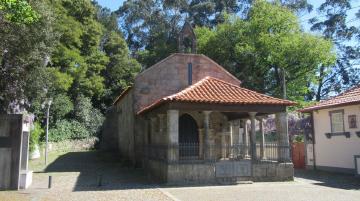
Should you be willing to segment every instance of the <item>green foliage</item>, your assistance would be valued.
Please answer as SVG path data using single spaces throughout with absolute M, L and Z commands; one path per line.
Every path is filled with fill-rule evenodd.
M 17 24 L 29 24 L 35 22 L 40 18 L 39 14 L 35 11 L 34 11 L 32 7 L 27 1 L 23 0 L 0 0 L 0 22 L 3 15 L 4 19 Z M 0 24 L 1 26 L 1 21 Z
M 302 135 L 295 135 L 293 141 L 293 142 L 297 143 L 304 142 L 304 136 Z
M 256 1 L 250 10 L 248 18 L 243 20 L 235 16 L 228 18 L 226 22 L 217 26 L 216 29 L 211 30 L 207 28 L 196 28 L 196 32 L 198 39 L 198 49 L 200 53 L 206 54 L 226 68 L 244 82 L 243 86 L 278 97 L 282 97 L 282 70 L 285 69 L 288 98 L 292 100 L 303 100 L 309 89 L 309 84 L 316 82 L 316 73 L 321 65 L 328 65 L 334 62 L 335 57 L 332 48 L 331 42 L 315 36 L 302 32 L 296 16 L 290 11 L 284 7 L 264 1 Z
M 183 23 L 186 20 L 193 22 L 194 25 L 201 26 L 212 27 L 217 24 L 223 22 L 225 13 L 235 13 L 241 10 L 241 5 L 235 0 L 201 0 L 203 1 L 195 0 L 188 1 L 180 0 L 171 1 L 167 0 L 149 0 L 145 1 L 137 0 L 126 0 L 116 13 L 119 15 L 121 24 L 131 51 L 139 56 L 139 60 L 144 67 L 149 67 L 167 56 L 171 53 L 177 52 L 177 38 Z M 243 1 L 248 2 L 249 0 Z
M 38 122 L 34 122 L 34 126 L 31 131 L 30 133 L 29 146 L 29 151 L 30 153 L 34 151 L 36 146 L 39 146 L 40 142 L 40 137 L 44 135 L 44 131 L 41 127 L 40 123 Z
M 360 70 L 359 66 L 360 54 L 360 28 L 359 24 L 360 18 L 360 12 L 359 5 L 352 4 L 359 1 L 345 0 L 326 0 L 318 7 L 318 14 L 308 21 L 312 24 L 311 30 L 320 33 L 326 38 L 334 41 L 337 51 L 337 59 L 335 65 L 323 66 L 318 74 L 318 81 L 314 87 L 313 92 L 308 99 L 312 100 L 314 99 L 318 101 L 329 96 L 329 94 L 338 93 L 354 86 L 360 84 Z M 358 11 L 357 16 L 352 16 L 350 12 L 357 7 Z
M 79 95 L 76 100 L 76 103 L 74 113 L 75 119 L 82 125 L 86 128 L 89 133 L 89 135 L 95 136 L 100 130 L 103 122 L 104 121 L 104 117 L 99 110 L 93 107 L 90 99 L 82 95 Z
M 50 7 L 43 1 L 31 1 L 31 7 L 42 17 L 37 21 L 25 26 L 14 23 L 2 23 L 0 15 L 0 36 L 1 40 L 0 45 L 0 67 L 1 71 L 0 78 L 0 112 L 15 112 L 10 103 L 17 103 L 22 102 L 24 107 L 26 108 L 32 105 L 32 101 L 38 100 L 43 93 L 48 83 L 48 79 L 44 69 L 55 40 L 56 40 L 56 35 L 53 30 L 53 18 Z
M 52 122 L 55 122 L 66 117 L 69 113 L 73 111 L 74 107 L 74 106 L 71 99 L 66 95 L 62 94 L 60 94 L 55 97 L 54 97 L 50 112 Z
M 65 120 L 61 120 L 57 122 L 56 121 L 54 128 L 49 129 L 49 141 L 55 142 L 62 141 L 70 139 L 81 139 L 86 138 L 90 136 L 90 134 L 84 126 L 79 122 L 75 120 L 69 120 L 71 121 Z

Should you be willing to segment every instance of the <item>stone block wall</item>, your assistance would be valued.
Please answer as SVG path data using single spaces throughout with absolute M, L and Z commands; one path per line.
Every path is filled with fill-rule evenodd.
M 252 166 L 252 180 L 255 181 L 288 181 L 293 180 L 294 172 L 293 164 L 291 163 L 253 163 Z
M 188 87 L 188 63 L 192 62 L 192 83 L 195 83 L 207 76 L 218 78 L 236 85 L 240 85 L 240 81 L 233 76 L 222 67 L 217 64 L 209 58 L 203 55 L 195 54 L 173 54 L 139 74 L 135 79 L 134 89 L 135 107 L 135 112 L 163 97 L 176 93 L 187 87 Z
M 215 167 L 214 163 L 190 163 L 188 164 L 170 164 L 168 165 L 167 174 L 167 184 L 202 184 L 206 183 L 207 184 L 214 183 L 216 182 L 215 177 Z

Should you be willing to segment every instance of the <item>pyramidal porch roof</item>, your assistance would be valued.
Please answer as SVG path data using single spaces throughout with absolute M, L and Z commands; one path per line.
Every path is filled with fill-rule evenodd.
M 140 110 L 137 114 L 141 114 L 145 113 L 162 105 L 168 103 L 181 103 L 200 104 L 203 106 L 207 104 L 214 105 L 214 104 L 232 106 L 254 106 L 258 105 L 275 106 L 289 106 L 294 105 L 297 103 L 287 100 L 279 99 L 256 92 L 242 87 L 237 86 L 219 79 L 208 76 L 196 83 L 175 94 L 164 97 L 147 106 Z

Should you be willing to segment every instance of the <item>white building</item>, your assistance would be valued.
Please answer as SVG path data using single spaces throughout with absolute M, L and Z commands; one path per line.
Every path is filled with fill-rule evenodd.
M 319 103 L 313 106 L 305 108 L 301 112 L 311 114 L 313 123 L 313 140 L 307 143 L 306 156 L 307 156 L 306 163 L 309 168 L 314 167 L 317 169 L 339 172 L 360 174 L 360 119 L 360 85 L 339 95 Z

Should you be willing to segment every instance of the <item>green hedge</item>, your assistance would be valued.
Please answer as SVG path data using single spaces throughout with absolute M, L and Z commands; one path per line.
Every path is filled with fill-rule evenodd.
M 75 120 L 67 121 L 69 120 L 61 120 L 56 123 L 55 127 L 49 130 L 49 141 L 57 142 L 69 139 L 81 139 L 86 138 L 91 136 L 91 133 L 87 130 L 85 126 L 84 126 L 79 122 Z

